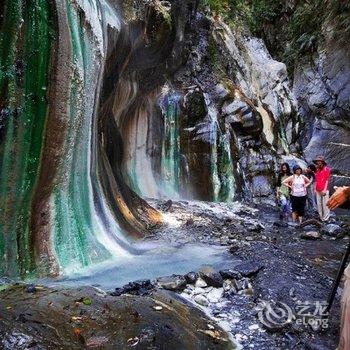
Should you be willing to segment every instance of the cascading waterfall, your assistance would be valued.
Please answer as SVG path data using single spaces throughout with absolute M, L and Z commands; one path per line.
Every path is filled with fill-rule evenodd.
M 76 1 L 58 1 L 51 8 L 45 0 L 34 3 L 7 0 L 3 7 L 0 43 L 0 91 L 1 130 L 0 157 L 1 161 L 0 196 L 1 207 L 0 244 L 0 253 L 3 259 L 0 265 L 0 272 L 13 277 L 22 276 L 69 274 L 84 267 L 114 258 L 128 257 L 133 250 L 120 222 L 135 235 L 139 235 L 144 223 L 156 223 L 161 217 L 130 191 L 108 170 L 108 161 L 99 140 L 97 111 L 99 106 L 99 92 L 109 43 L 108 38 L 111 33 L 118 34 L 121 30 L 121 16 L 103 0 L 86 2 Z M 144 213 L 142 219 L 135 210 L 142 205 Z M 101 173 L 102 163 L 106 173 Z M 107 192 L 112 196 L 107 199 Z
M 205 117 L 207 124 L 200 124 L 194 127 L 186 127 L 184 123 L 185 113 L 182 106 L 186 99 L 181 91 L 171 89 L 168 84 L 164 84 L 158 100 L 148 100 L 146 109 L 138 110 L 137 117 L 132 120 L 128 133 L 130 137 L 126 142 L 127 160 L 125 166 L 130 183 L 133 189 L 142 196 L 161 198 L 191 198 L 198 199 L 196 192 L 196 181 L 188 167 L 188 161 L 185 149 L 189 143 L 184 138 L 184 130 L 193 134 L 193 139 L 204 140 L 209 150 L 209 176 L 208 180 L 210 196 L 204 199 L 215 201 L 233 201 L 235 194 L 235 180 L 230 146 L 231 142 L 230 136 L 227 130 L 221 131 L 218 124 L 218 113 L 209 97 L 205 95 L 205 100 L 208 107 L 208 111 Z M 158 131 L 151 131 L 153 125 L 158 125 Z
M 220 183 L 220 188 L 218 196 L 218 201 L 231 202 L 234 200 L 236 193 L 236 185 L 233 168 L 234 161 L 232 158 L 230 143 L 231 144 L 230 138 L 228 133 L 219 135 L 218 141 L 218 152 L 220 155 L 218 158 L 218 171 Z
M 217 201 L 230 202 L 234 200 L 235 192 L 235 181 L 233 169 L 233 161 L 230 148 L 231 140 L 227 131 L 226 130 L 222 131 L 219 126 L 218 119 L 218 113 L 211 102 L 208 96 L 205 97 L 208 106 L 208 116 L 211 124 L 210 131 L 211 157 L 211 169 L 213 188 L 214 186 L 213 197 L 212 201 Z M 224 125 L 225 129 L 226 125 Z
M 181 94 L 175 92 L 169 92 L 160 98 L 158 102 L 160 106 L 164 120 L 164 138 L 162 144 L 161 169 L 162 188 L 166 196 L 175 198 L 179 196 L 180 184 L 180 165 L 181 161 L 180 146 L 180 108 Z
M 273 167 L 279 145 L 271 115 L 277 120 L 283 113 L 268 105 L 277 101 L 281 90 L 288 96 L 287 81 L 275 83 L 283 70 L 280 64 L 274 77 L 264 75 L 269 84 L 258 85 L 260 74 L 267 68 L 257 61 L 253 68 L 246 66 L 241 51 L 251 57 L 262 47 L 241 41 L 242 50 L 238 49 L 238 42 L 230 29 L 197 13 L 198 0 L 137 2 L 98 0 L 62 0 L 29 2 L 24 0 L 6 0 L 0 7 L 0 255 L 0 273 L 15 277 L 68 275 L 81 269 L 108 261 L 132 256 L 136 252 L 132 238 L 144 237 L 148 228 L 162 223 L 162 216 L 146 202 L 142 197 L 196 199 L 212 201 L 231 201 L 243 195 L 239 192 L 248 182 L 252 190 L 261 184 L 253 179 L 265 180 L 274 173 Z M 210 58 L 209 41 L 221 49 L 228 61 L 222 64 L 215 53 Z M 212 64 L 213 59 L 222 72 L 216 76 Z M 247 167 L 255 159 L 263 166 Z M 258 100 L 263 101 L 264 112 L 259 112 Z M 261 113 L 265 116 L 265 129 L 262 130 Z M 266 96 L 267 85 L 269 97 L 265 102 L 258 96 Z M 269 130 L 269 137 L 260 136 L 264 130 Z M 266 198 L 270 195 L 266 186 Z
M 58 261 L 64 272 L 68 274 L 72 271 L 78 270 L 85 266 L 104 261 L 116 253 L 119 257 L 128 255 L 127 251 L 121 248 L 116 239 L 113 239 L 101 222 L 93 201 L 93 190 L 91 180 L 93 169 L 91 165 L 92 153 L 97 151 L 92 148 L 93 127 L 96 105 L 96 93 L 98 89 L 103 53 L 103 41 L 96 49 L 95 40 L 103 40 L 97 37 L 98 33 L 89 31 L 84 28 L 77 6 L 68 5 L 67 9 L 68 21 L 72 42 L 71 52 L 72 62 L 72 76 L 69 101 L 69 116 L 64 155 L 65 161 L 60 170 L 62 181 L 55 189 L 53 194 L 54 210 L 55 215 L 54 220 L 55 224 L 53 234 L 55 251 L 58 257 Z M 84 12 L 91 15 L 90 21 L 98 21 L 99 5 L 94 4 Z M 120 227 L 114 224 L 114 236 L 122 239 Z M 106 215 L 112 216 L 107 210 Z M 102 31 L 101 27 L 96 29 Z
M 210 102 L 207 96 L 205 96 L 208 107 L 209 129 L 209 134 L 210 156 L 210 164 L 211 168 L 210 172 L 211 176 L 211 182 L 213 186 L 213 196 L 212 201 L 218 201 L 220 188 L 220 181 L 218 171 L 218 156 L 217 147 L 218 135 L 217 112 L 216 110 Z

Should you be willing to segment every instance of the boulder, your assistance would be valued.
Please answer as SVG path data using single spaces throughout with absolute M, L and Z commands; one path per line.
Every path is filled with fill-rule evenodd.
M 261 263 L 254 261 L 247 261 L 235 266 L 235 269 L 244 277 L 251 277 L 255 275 L 264 267 Z
M 304 233 L 299 237 L 303 239 L 314 240 L 321 239 L 321 234 L 317 231 L 308 231 Z
M 234 269 L 226 269 L 224 270 L 220 270 L 219 273 L 221 274 L 222 278 L 227 279 L 240 279 L 242 277 L 241 273 Z
M 186 286 L 187 283 L 185 277 L 181 275 L 174 275 L 170 276 L 167 276 L 158 278 L 156 282 L 157 282 L 157 285 L 164 289 L 169 290 L 176 291 L 183 290 Z
M 199 275 L 198 274 L 198 273 L 192 271 L 188 273 L 184 276 L 185 278 L 187 283 L 191 284 L 195 284 L 196 280 L 197 280 Z
M 340 238 L 344 237 L 345 233 L 345 230 L 340 226 L 336 224 L 331 223 L 326 225 L 321 229 L 321 233 L 335 238 Z
M 117 288 L 112 292 L 109 294 L 112 296 L 119 296 L 123 294 L 141 295 L 142 296 L 149 294 L 154 288 L 154 286 L 149 279 L 144 279 L 146 280 L 140 280 L 131 282 L 123 286 L 124 287 Z
M 200 269 L 199 273 L 201 277 L 209 286 L 217 287 L 222 287 L 223 285 L 223 279 L 220 273 L 214 270 L 214 268 L 210 266 L 205 266 Z
M 199 294 L 194 297 L 194 301 L 198 304 L 202 306 L 208 306 L 209 304 L 209 302 L 207 298 L 201 294 Z
M 222 297 L 224 293 L 224 289 L 222 288 L 213 288 L 206 296 L 209 301 L 209 302 L 214 303 L 218 302 Z
M 208 286 L 208 285 L 203 279 L 199 277 L 195 283 L 195 287 L 198 288 L 204 288 Z

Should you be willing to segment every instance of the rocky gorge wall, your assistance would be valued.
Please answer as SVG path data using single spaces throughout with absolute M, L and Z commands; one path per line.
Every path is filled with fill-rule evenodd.
M 349 50 L 350 28 L 350 2 L 342 0 L 318 0 L 310 2 L 284 1 L 278 2 L 264 1 L 253 1 L 250 14 L 251 28 L 255 34 L 263 39 L 272 55 L 286 63 L 294 96 L 297 102 L 297 113 L 286 123 L 286 131 L 291 152 L 309 162 L 317 155 L 323 154 L 326 158 L 333 171 L 332 185 L 350 185 L 349 170 L 349 147 L 350 135 L 349 131 L 350 61 Z
M 173 74 L 168 72 L 165 81 L 159 81 L 158 86 L 147 97 L 142 109 L 138 109 L 136 117 L 129 119 L 128 134 L 125 151 L 124 170 L 131 187 L 142 196 L 157 197 L 174 197 L 219 201 L 231 201 L 239 199 L 251 199 L 269 202 L 273 200 L 275 177 L 279 156 L 288 153 L 289 147 L 284 125 L 296 114 L 296 102 L 290 88 L 285 65 L 272 59 L 265 46 L 261 40 L 234 32 L 223 22 L 197 11 L 191 20 L 191 26 L 183 32 L 185 49 L 181 48 L 184 58 Z M 179 51 L 179 47 L 174 44 L 174 50 Z
M 309 63 L 298 66 L 295 72 L 293 91 L 298 101 L 300 117 L 304 125 L 303 131 L 300 132 L 300 140 L 305 158 L 310 161 L 319 154 L 324 154 L 333 171 L 332 184 L 337 186 L 350 185 L 350 49 L 349 42 L 344 42 L 332 36 L 330 31 L 324 42 Z
M 347 165 L 348 153 L 348 51 L 330 40 L 318 54 L 313 65 L 296 68 L 293 89 L 284 63 L 275 60 L 268 51 L 263 41 L 236 27 L 227 25 L 222 19 L 194 0 L 152 1 L 60 0 L 31 3 L 20 0 L 6 0 L 0 7 L 0 251 L 3 258 L 0 264 L 0 273 L 12 276 L 28 276 L 68 274 L 86 267 L 137 253 L 132 245 L 133 239 L 147 234 L 147 228 L 162 223 L 161 215 L 146 202 L 147 197 L 181 198 L 220 201 L 248 200 L 253 202 L 274 204 L 274 186 L 278 165 L 284 157 L 296 156 L 311 159 L 316 151 L 325 149 L 339 180 L 348 179 Z M 344 155 L 345 162 L 334 156 L 340 152 Z

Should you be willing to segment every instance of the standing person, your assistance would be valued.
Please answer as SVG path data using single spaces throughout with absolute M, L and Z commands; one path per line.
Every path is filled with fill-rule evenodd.
M 317 207 L 315 190 L 315 186 L 316 176 L 315 178 L 316 167 L 313 163 L 309 164 L 305 170 L 305 175 L 311 182 L 311 183 L 307 189 L 307 202 L 306 206 L 308 213 L 308 214 L 313 216 L 317 211 Z
M 315 175 L 316 181 L 316 188 L 315 186 L 316 194 L 317 209 L 320 219 L 323 221 L 328 221 L 330 215 L 330 211 L 326 204 L 329 199 L 329 192 L 328 188 L 330 180 L 331 173 L 331 169 L 327 165 L 323 156 L 319 156 L 313 161 L 316 165 L 316 171 Z
M 290 195 L 292 207 L 292 218 L 293 222 L 299 221 L 301 223 L 303 222 L 303 218 L 305 215 L 305 210 L 307 191 L 307 187 L 312 183 L 307 177 L 302 174 L 302 168 L 298 165 L 293 166 L 293 175 L 284 180 L 282 183 L 289 187 L 291 190 L 291 195 Z
M 341 303 L 341 321 L 340 340 L 337 350 L 346 350 L 350 349 L 350 263 L 344 271 L 345 280 Z M 346 187 L 338 187 L 327 203 L 327 206 L 332 210 L 333 210 L 339 207 L 346 209 L 350 209 L 350 186 Z
M 291 174 L 290 168 L 288 163 L 282 163 L 280 167 L 280 169 L 277 180 L 277 193 L 276 193 L 279 204 L 281 209 L 280 218 L 285 220 L 288 221 L 288 219 L 290 211 L 290 189 L 285 185 L 281 182 L 292 175 Z

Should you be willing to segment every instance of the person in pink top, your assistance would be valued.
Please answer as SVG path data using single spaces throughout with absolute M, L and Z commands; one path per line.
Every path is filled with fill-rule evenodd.
M 323 156 L 319 156 L 313 161 L 316 165 L 315 180 L 316 200 L 317 204 L 317 208 L 319 216 L 322 221 L 327 221 L 330 216 L 330 209 L 326 206 L 329 199 L 329 190 L 328 190 L 331 174 L 331 169 L 327 165 Z

